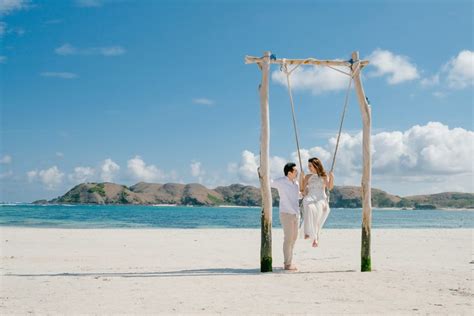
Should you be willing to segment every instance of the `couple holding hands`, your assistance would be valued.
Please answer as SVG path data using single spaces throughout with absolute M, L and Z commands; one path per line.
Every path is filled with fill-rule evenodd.
M 299 199 L 303 197 L 303 230 L 301 232 L 305 239 L 312 241 L 312 246 L 317 248 L 321 230 L 328 216 L 330 211 L 328 199 L 325 188 L 332 189 L 334 184 L 334 176 L 332 172 L 328 175 L 325 171 L 321 162 L 318 158 L 314 157 L 308 160 L 308 168 L 311 174 L 305 175 L 302 170 L 298 181 L 297 182 L 298 172 L 295 163 L 287 163 L 284 168 L 284 172 L 285 176 L 277 179 L 271 182 L 271 186 L 278 190 L 280 198 L 280 221 L 284 231 L 284 241 L 283 245 L 284 261 L 284 270 L 296 271 L 296 267 L 292 264 L 293 250 L 296 241 L 298 237 L 298 232 L 300 217 Z

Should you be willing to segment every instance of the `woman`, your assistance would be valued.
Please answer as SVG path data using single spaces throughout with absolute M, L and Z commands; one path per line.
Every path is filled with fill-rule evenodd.
M 313 240 L 312 246 L 317 247 L 319 243 L 319 236 L 322 228 L 329 214 L 330 210 L 327 196 L 325 190 L 326 187 L 332 189 L 334 185 L 334 176 L 332 172 L 328 176 L 325 171 L 321 162 L 318 158 L 314 157 L 308 160 L 308 168 L 311 173 L 305 176 L 301 171 L 300 180 L 300 189 L 304 197 L 303 200 L 303 216 L 304 238 Z

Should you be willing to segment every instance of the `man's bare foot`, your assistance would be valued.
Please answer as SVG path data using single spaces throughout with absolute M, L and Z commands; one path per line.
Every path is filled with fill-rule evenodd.
M 305 234 L 304 237 L 304 239 L 309 239 L 309 235 Z
M 317 246 L 318 248 L 318 242 L 315 240 L 313 240 L 312 247 L 316 248 Z
M 297 269 L 295 265 L 291 264 L 289 265 L 285 265 L 284 268 L 285 270 L 292 271 L 297 271 Z

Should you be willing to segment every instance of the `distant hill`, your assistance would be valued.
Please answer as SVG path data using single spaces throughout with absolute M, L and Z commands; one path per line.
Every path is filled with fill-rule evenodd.
M 330 195 L 330 207 L 351 208 L 358 208 L 362 207 L 361 191 L 361 187 L 349 186 L 335 186 Z M 372 207 L 398 207 L 398 203 L 403 199 L 398 196 L 392 195 L 384 191 L 378 189 L 372 188 L 371 192 L 372 198 Z
M 438 208 L 474 208 L 474 194 L 470 193 L 446 192 L 442 193 L 428 195 L 424 195 L 408 196 L 403 199 L 410 202 L 412 207 L 419 208 L 425 208 L 431 205 L 435 206 Z
M 260 189 L 252 186 L 246 186 L 239 184 L 233 184 L 229 186 L 221 186 L 216 188 L 215 191 L 219 192 L 223 197 L 225 203 L 230 205 L 245 206 L 257 206 L 261 205 L 262 201 Z M 272 196 L 274 205 L 278 205 L 279 201 L 278 193 L 276 189 L 272 189 Z
M 140 182 L 130 187 L 112 183 L 84 183 L 76 186 L 62 196 L 49 201 L 41 200 L 33 202 L 39 204 L 52 203 L 67 204 L 141 204 L 145 205 L 160 204 L 166 204 L 208 206 L 228 205 L 247 206 L 261 206 L 261 194 L 259 188 L 237 184 L 209 189 L 200 184 L 179 184 L 173 183 L 161 184 Z M 427 208 L 469 208 L 474 209 L 474 193 L 455 193 L 449 192 L 430 195 L 422 195 L 403 197 L 393 195 L 378 189 L 372 189 L 372 207 L 390 207 L 422 209 Z M 336 186 L 330 193 L 330 206 L 338 208 L 362 208 L 361 195 L 361 188 L 353 186 Z M 277 207 L 279 200 L 277 191 L 272 188 L 273 204 Z
M 97 204 L 168 204 L 191 205 L 218 205 L 224 202 L 222 195 L 216 191 L 208 189 L 202 185 L 198 184 L 172 184 L 174 183 L 163 184 L 147 183 L 141 182 L 130 187 L 125 186 L 112 183 L 85 183 L 77 185 L 64 195 L 56 199 L 49 201 L 49 203 Z

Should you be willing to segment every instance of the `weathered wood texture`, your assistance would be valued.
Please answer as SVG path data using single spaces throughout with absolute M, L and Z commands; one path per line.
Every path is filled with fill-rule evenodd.
M 371 193 L 371 114 L 371 110 L 365 95 L 360 77 L 360 68 L 354 63 L 353 68 L 356 72 L 354 76 L 354 84 L 358 100 L 363 122 L 363 141 L 362 145 L 363 155 L 363 163 L 361 187 L 362 187 L 362 204 L 363 208 L 362 213 L 362 231 L 361 254 L 361 271 L 371 271 L 370 239 L 371 235 L 371 220 L 372 216 Z M 356 61 L 359 59 L 359 52 L 353 52 L 352 59 Z
M 264 58 L 259 64 L 262 71 L 262 80 L 260 86 L 261 129 L 260 160 L 260 165 L 258 170 L 262 197 L 261 236 L 261 251 L 260 255 L 261 265 L 261 272 L 272 272 L 272 199 L 270 183 L 269 147 L 270 133 L 269 110 L 269 83 L 270 61 L 271 52 L 265 52 Z

